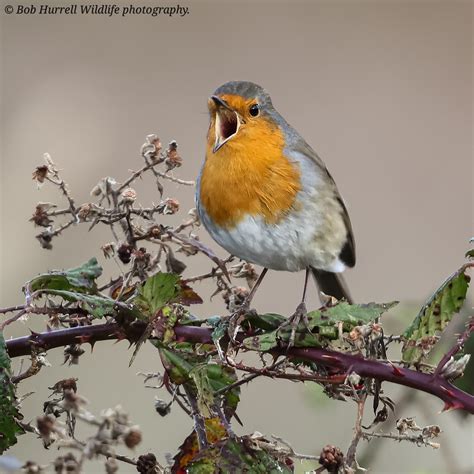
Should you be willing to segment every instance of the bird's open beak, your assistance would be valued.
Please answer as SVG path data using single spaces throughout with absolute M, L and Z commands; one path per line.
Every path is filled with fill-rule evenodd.
M 216 109 L 215 126 L 215 134 L 216 138 L 213 150 L 214 153 L 218 151 L 224 144 L 237 134 L 241 124 L 241 120 L 237 112 L 232 109 L 224 100 L 217 96 L 212 96 L 211 99 L 214 103 Z

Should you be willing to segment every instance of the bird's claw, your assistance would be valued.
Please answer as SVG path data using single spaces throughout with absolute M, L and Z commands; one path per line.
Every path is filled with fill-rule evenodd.
M 287 319 L 284 323 L 279 326 L 277 330 L 277 336 L 279 331 L 290 326 L 291 328 L 291 332 L 290 337 L 288 341 L 287 350 L 294 346 L 297 328 L 302 320 L 308 332 L 311 332 L 311 328 L 309 326 L 309 321 L 307 315 L 307 309 L 305 303 L 301 302 L 296 309 L 293 315 Z

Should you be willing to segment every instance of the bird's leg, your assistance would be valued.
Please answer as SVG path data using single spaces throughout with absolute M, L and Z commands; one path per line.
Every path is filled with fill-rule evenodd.
M 310 331 L 308 318 L 307 317 L 307 311 L 305 302 L 310 269 L 306 267 L 305 274 L 305 278 L 303 291 L 302 300 L 296 309 L 293 315 L 284 323 L 278 328 L 277 332 L 283 328 L 291 325 L 291 331 L 290 338 L 288 342 L 288 348 L 293 347 L 297 328 L 302 319 L 308 331 Z
M 250 305 L 256 292 L 264 278 L 269 268 L 263 268 L 263 269 L 254 285 L 252 287 L 249 293 L 242 304 L 239 309 L 232 313 L 229 318 L 229 327 L 228 332 L 231 340 L 235 340 L 235 336 L 238 330 L 241 317 L 247 313 L 250 308 Z
M 245 299 L 242 305 L 243 310 L 244 309 L 248 309 L 250 308 L 250 304 L 256 292 L 268 270 L 268 268 L 263 268 L 263 269 L 254 285 L 252 287 L 249 293 Z

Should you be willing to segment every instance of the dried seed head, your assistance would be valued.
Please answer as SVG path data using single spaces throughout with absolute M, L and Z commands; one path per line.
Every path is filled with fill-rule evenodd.
M 235 286 L 228 290 L 223 293 L 223 297 L 226 304 L 227 309 L 232 312 L 237 311 L 241 307 L 249 293 L 248 289 L 244 287 L 239 287 Z
M 90 203 L 85 203 L 80 206 L 80 207 L 77 214 L 80 221 L 86 221 L 88 217 L 92 214 L 94 209 L 92 204 Z
M 38 417 L 37 420 L 37 427 L 39 432 L 41 436 L 45 438 L 50 436 L 51 432 L 52 433 L 55 422 L 54 418 L 50 417 L 49 415 L 44 415 L 46 416 Z
M 119 247 L 117 251 L 117 254 L 122 263 L 127 264 L 131 261 L 131 259 L 133 251 L 133 246 L 125 243 L 124 243 L 119 246 Z
M 321 465 L 327 469 L 329 473 L 337 473 L 339 469 L 343 464 L 344 456 L 340 449 L 338 447 L 331 445 L 326 445 L 322 450 L 320 455 L 319 462 Z
M 79 362 L 79 358 L 85 351 L 81 348 L 79 344 L 71 344 L 73 345 L 69 345 L 64 348 L 64 356 L 65 358 L 64 363 L 69 362 L 69 365 L 77 365 Z
M 142 436 L 141 431 L 137 428 L 139 427 L 132 427 L 125 433 L 124 438 L 124 442 L 126 446 L 130 449 L 132 449 L 136 447 L 142 440 Z
M 46 213 L 52 208 L 57 206 L 51 203 L 38 203 L 35 209 L 35 212 L 30 220 L 37 226 L 46 227 L 50 226 L 53 221 Z
M 46 165 L 42 165 L 37 167 L 36 168 L 32 174 L 32 179 L 37 181 L 39 185 L 43 184 L 48 175 L 49 171 L 49 167 Z
M 72 453 L 68 453 L 64 456 L 58 457 L 54 462 L 54 469 L 57 474 L 80 474 L 80 467 L 78 462 L 75 457 Z
M 141 474 L 154 474 L 159 471 L 157 471 L 157 460 L 154 454 L 148 453 L 149 454 L 140 455 L 137 460 L 136 469 Z
M 180 203 L 176 199 L 168 198 L 162 202 L 158 208 L 159 212 L 160 212 L 165 215 L 170 215 L 174 214 L 179 211 Z
M 396 429 L 398 430 L 399 434 L 404 434 L 408 431 L 419 431 L 423 430 L 416 424 L 414 417 L 408 417 L 406 418 L 398 419 L 396 422 Z
M 153 225 L 148 231 L 150 237 L 157 239 L 161 238 L 161 237 L 163 234 L 163 227 L 159 225 Z
M 24 474 L 41 474 L 44 472 L 41 466 L 40 466 L 36 463 L 32 461 L 28 461 L 22 466 L 22 470 Z
M 149 159 L 154 162 L 158 162 L 160 158 L 160 154 L 162 147 L 162 145 L 160 140 L 156 134 L 151 134 L 145 137 L 145 142 L 141 148 L 141 154 L 145 159 Z
M 163 417 L 169 414 L 171 410 L 171 404 L 160 399 L 155 399 L 155 409 L 158 414 Z
M 114 474 L 119 471 L 119 466 L 117 461 L 115 458 L 111 457 L 108 457 L 105 463 L 105 468 L 106 474 Z
M 101 248 L 101 249 L 106 259 L 107 258 L 111 258 L 115 253 L 117 249 L 116 247 L 117 247 L 115 242 L 110 242 L 106 244 L 104 244 Z
M 132 188 L 126 188 L 122 193 L 122 199 L 125 204 L 131 204 L 136 201 L 137 195 L 136 191 Z
M 441 428 L 437 425 L 430 425 L 423 428 L 422 433 L 423 438 L 428 439 L 430 439 L 435 438 L 439 436 L 441 432 Z
M 168 171 L 181 166 L 183 161 L 180 155 L 178 154 L 177 149 L 177 145 L 176 141 L 171 141 L 168 147 L 166 154 L 165 163 Z
M 59 381 L 52 386 L 53 387 L 47 387 L 54 392 L 52 393 L 60 393 L 65 391 L 66 390 L 72 390 L 73 392 L 77 392 L 77 383 L 75 383 L 79 380 L 76 378 L 68 378 Z
M 52 242 L 53 236 L 51 227 L 36 236 L 36 239 L 39 241 L 42 248 L 45 249 L 51 250 L 52 248 Z

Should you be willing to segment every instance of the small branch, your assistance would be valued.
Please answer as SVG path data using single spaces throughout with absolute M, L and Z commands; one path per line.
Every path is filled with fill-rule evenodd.
M 357 404 L 357 412 L 356 423 L 354 429 L 354 434 L 349 448 L 346 455 L 346 463 L 348 467 L 352 467 L 356 461 L 356 453 L 358 444 L 363 435 L 362 428 L 362 422 L 364 410 L 367 394 L 363 392 L 359 397 Z
M 180 179 L 172 176 L 166 173 L 161 172 L 157 170 L 155 170 L 157 175 L 162 178 L 166 179 L 178 184 L 190 186 L 192 186 L 196 183 L 193 181 L 189 181 Z
M 374 438 L 383 438 L 392 439 L 398 441 L 406 441 L 414 443 L 418 446 L 428 446 L 434 449 L 439 449 L 440 445 L 437 443 L 432 442 L 423 438 L 422 434 L 416 435 L 402 435 L 390 433 L 384 433 L 362 432 L 362 437 L 367 439 Z
M 5 314 L 11 312 L 19 311 L 25 309 L 25 305 L 16 305 L 18 306 L 14 306 L 0 309 L 0 314 Z

